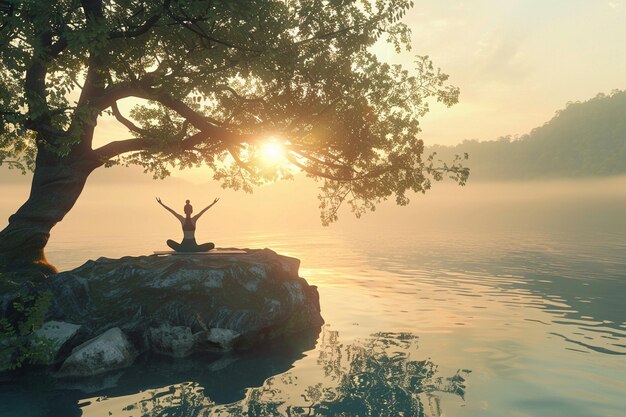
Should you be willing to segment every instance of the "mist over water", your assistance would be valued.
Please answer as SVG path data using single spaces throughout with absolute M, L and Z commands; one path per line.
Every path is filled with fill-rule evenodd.
M 545 237 L 570 234 L 584 240 L 588 235 L 607 234 L 626 237 L 626 177 L 540 182 L 471 182 L 463 188 L 445 182 L 436 184 L 424 195 L 414 195 L 409 206 L 399 207 L 392 201 L 384 202 L 373 212 L 356 219 L 346 206 L 340 212 L 340 222 L 323 228 L 319 219 L 316 183 L 305 178 L 281 182 L 258 188 L 251 194 L 221 189 L 216 183 L 196 184 L 174 177 L 163 180 L 154 180 L 133 170 L 116 168 L 98 170 L 92 175 L 76 205 L 54 229 L 47 249 L 51 260 L 65 268 L 78 264 L 64 265 L 63 259 L 55 260 L 53 253 L 64 248 L 68 242 L 84 241 L 89 243 L 83 249 L 90 253 L 89 257 L 118 256 L 128 250 L 134 255 L 164 248 L 164 241 L 169 238 L 178 239 L 180 234 L 178 222 L 155 202 L 156 195 L 173 208 L 182 212 L 185 199 L 190 199 L 197 212 L 219 195 L 221 201 L 206 214 L 198 224 L 198 240 L 210 240 L 223 247 L 254 244 L 263 246 L 264 237 L 278 232 L 296 237 L 312 232 L 322 235 L 342 235 L 359 240 L 354 246 L 368 245 L 368 241 L 380 239 L 381 235 L 409 234 L 428 235 L 427 239 L 451 243 L 464 237 L 479 237 L 487 239 L 501 235 L 514 240 L 537 233 Z M 28 177 L 11 181 L 0 179 L 0 217 L 4 222 L 25 200 L 29 194 Z M 103 244 L 112 239 L 119 248 L 115 253 L 103 252 Z M 86 258 L 76 258 L 76 263 L 82 263 Z
M 267 247 L 302 260 L 300 275 L 319 287 L 323 317 L 327 323 L 317 341 L 307 341 L 287 355 L 277 345 L 256 356 L 229 359 L 218 363 L 177 362 L 150 370 L 137 366 L 123 373 L 113 385 L 78 389 L 68 386 L 65 405 L 58 405 L 59 392 L 39 386 L 35 402 L 6 384 L 0 384 L 0 415 L 11 415 L 20 403 L 29 404 L 25 415 L 54 415 L 51 410 L 86 416 L 130 415 L 132 409 L 177 411 L 181 415 L 267 415 L 269 409 L 277 415 L 306 415 L 307 411 L 342 410 L 348 397 L 372 410 L 382 406 L 377 399 L 391 394 L 413 399 L 404 408 L 415 407 L 412 415 L 437 416 L 621 416 L 626 405 L 626 309 L 623 302 L 626 290 L 626 177 L 574 181 L 473 183 L 464 188 L 438 183 L 425 196 L 415 196 L 408 207 L 396 207 L 391 201 L 356 221 L 346 209 L 337 224 L 323 229 L 318 218 L 315 184 L 303 179 L 263 187 L 251 195 L 221 190 L 217 186 L 192 184 L 175 178 L 164 181 L 145 181 L 107 182 L 105 174 L 95 173 L 75 207 L 53 231 L 47 253 L 51 262 L 65 270 L 101 256 L 143 255 L 165 248 L 165 240 L 181 238 L 180 224 L 153 200 L 156 195 L 179 211 L 188 197 L 197 211 L 218 195 L 222 200 L 198 221 L 197 241 L 214 241 L 218 247 Z M 2 184 L 0 217 L 6 219 L 27 196 L 28 186 Z M 382 373 L 420 376 L 421 385 L 387 384 L 375 376 Z M 359 383 L 376 387 L 377 396 L 364 397 Z M 209 382 L 231 374 L 228 384 L 215 385 Z M 242 370 L 259 369 L 253 378 Z M 312 395 L 325 388 L 328 397 Z

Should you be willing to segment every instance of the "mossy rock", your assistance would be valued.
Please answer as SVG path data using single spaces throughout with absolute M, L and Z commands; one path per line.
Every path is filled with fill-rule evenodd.
M 300 260 L 277 254 L 269 249 L 259 250 L 247 250 L 245 254 L 227 255 L 144 256 L 115 259 L 102 258 L 88 262 L 73 270 L 55 274 L 35 286 L 38 291 L 52 291 L 53 301 L 46 315 L 46 320 L 56 320 L 81 325 L 80 337 L 72 338 L 75 346 L 118 326 L 139 353 L 149 351 L 163 353 L 163 347 L 151 346 L 155 329 L 167 327 L 190 329 L 195 344 L 189 354 L 213 345 L 208 340 L 214 329 L 227 329 L 239 335 L 229 349 L 249 349 L 262 342 L 311 329 L 319 329 L 323 323 L 317 290 L 298 275 Z

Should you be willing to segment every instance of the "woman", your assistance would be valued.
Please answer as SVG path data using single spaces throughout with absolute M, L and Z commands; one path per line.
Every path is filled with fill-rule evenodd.
M 191 217 L 193 210 L 189 200 L 186 200 L 186 204 L 184 208 L 185 217 L 177 213 L 169 207 L 162 203 L 161 199 L 157 197 L 156 200 L 160 204 L 177 218 L 181 222 L 184 235 L 182 242 L 178 243 L 172 240 L 167 240 L 167 245 L 171 248 L 178 252 L 207 252 L 215 247 L 214 243 L 206 243 L 198 245 L 195 239 L 195 235 L 196 223 L 199 217 L 220 200 L 216 197 L 212 204 L 211 204 L 205 208 L 196 215 Z

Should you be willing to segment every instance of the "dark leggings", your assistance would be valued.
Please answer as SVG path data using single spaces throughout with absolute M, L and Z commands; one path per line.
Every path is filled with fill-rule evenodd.
M 167 245 L 174 250 L 178 252 L 207 252 L 215 247 L 214 243 L 206 243 L 198 245 L 194 239 L 183 239 L 182 243 L 178 243 L 172 240 L 167 240 Z

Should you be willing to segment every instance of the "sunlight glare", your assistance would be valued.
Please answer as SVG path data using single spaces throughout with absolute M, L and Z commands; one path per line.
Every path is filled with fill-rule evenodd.
M 266 161 L 270 163 L 279 163 L 284 159 L 285 151 L 284 146 L 274 139 L 264 144 L 262 148 L 263 156 Z

